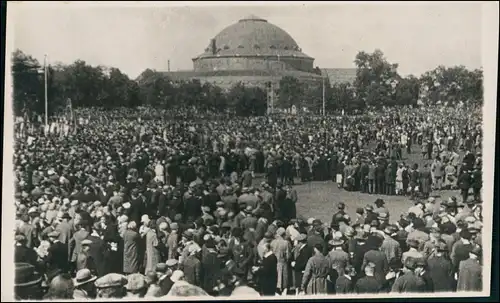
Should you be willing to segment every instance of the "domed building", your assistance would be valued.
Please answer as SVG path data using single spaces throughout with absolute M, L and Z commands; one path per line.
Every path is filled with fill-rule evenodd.
M 291 76 L 310 86 L 320 86 L 324 78 L 329 76 L 326 72 L 314 67 L 314 59 L 303 52 L 296 41 L 284 30 L 277 26 L 270 23 L 266 20 L 253 15 L 242 19 L 224 29 L 210 40 L 203 52 L 193 59 L 193 71 L 164 72 L 173 81 L 184 81 L 198 78 L 203 83 L 208 82 L 226 89 L 231 88 L 235 83 L 241 82 L 247 86 L 257 86 L 267 89 L 269 98 L 276 97 L 280 81 L 284 76 Z

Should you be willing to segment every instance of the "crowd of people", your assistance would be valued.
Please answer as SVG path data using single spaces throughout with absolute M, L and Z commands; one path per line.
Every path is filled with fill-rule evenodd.
M 80 118 L 69 124 L 55 117 L 46 128 L 25 122 L 17 126 L 14 157 L 16 196 L 15 260 L 16 264 L 15 292 L 18 299 L 121 298 L 204 295 L 218 296 L 411 292 L 475 291 L 482 290 L 481 235 L 482 224 L 481 175 L 481 110 L 443 107 L 383 109 L 358 115 L 306 116 L 232 117 L 227 115 L 159 111 L 150 109 L 80 110 L 75 112 Z M 332 201 L 337 207 L 330 222 L 299 216 L 295 205 L 302 202 L 294 186 L 298 179 L 302 182 L 330 180 L 333 187 L 374 195 L 374 203 L 356 211 L 355 219 L 348 216 L 343 201 Z M 403 195 L 414 204 L 405 214 L 393 214 L 384 206 L 383 195 Z M 444 188 L 460 190 L 461 196 L 442 201 L 431 194 Z M 420 146 L 422 168 L 408 160 L 414 146 Z

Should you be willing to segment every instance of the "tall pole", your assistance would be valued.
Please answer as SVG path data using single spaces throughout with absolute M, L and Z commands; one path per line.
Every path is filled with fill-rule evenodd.
M 270 92 L 271 96 L 271 113 L 274 113 L 274 86 L 272 80 L 270 86 L 271 90 Z
M 322 82 L 322 105 L 323 117 L 325 114 L 325 77 L 323 77 Z
M 45 124 L 47 127 L 48 123 L 48 98 L 47 79 L 47 70 L 48 72 L 47 65 L 47 55 L 45 55 L 44 58 L 44 87 L 45 105 Z

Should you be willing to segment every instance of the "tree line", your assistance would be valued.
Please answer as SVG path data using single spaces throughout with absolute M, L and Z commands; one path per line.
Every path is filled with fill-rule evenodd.
M 194 106 L 202 110 L 227 111 L 240 115 L 264 115 L 267 110 L 267 93 L 265 88 L 246 86 L 239 82 L 227 90 L 209 83 L 202 83 L 198 80 L 184 81 L 173 81 L 162 73 L 148 69 L 137 79 L 131 79 L 117 68 L 110 68 L 102 66 L 92 66 L 82 60 L 78 60 L 71 64 L 55 64 L 48 67 L 47 78 L 48 108 L 49 116 L 66 108 L 69 100 L 72 108 L 87 107 L 99 107 L 106 108 L 148 106 L 167 109 Z M 330 83 L 326 79 L 325 90 L 325 107 L 328 112 L 341 109 L 350 110 L 384 106 L 430 104 L 442 103 L 454 106 L 459 102 L 466 104 L 483 104 L 483 71 L 478 69 L 471 71 L 462 66 L 450 67 L 441 66 L 418 77 L 413 76 L 401 77 L 397 71 L 398 64 L 389 63 L 380 50 L 376 50 L 372 53 L 359 52 L 354 61 L 357 68 L 356 77 L 353 83 Z M 43 67 L 36 59 L 20 50 L 16 50 L 13 54 L 12 66 L 14 111 L 16 115 L 22 115 L 26 113 L 41 114 L 45 113 L 44 98 L 44 76 Z M 307 106 L 314 112 L 318 112 L 322 105 L 323 89 L 321 84 L 313 85 L 300 82 L 297 78 L 287 76 L 280 80 L 274 103 L 276 107 L 288 108 L 294 105 L 299 108 Z

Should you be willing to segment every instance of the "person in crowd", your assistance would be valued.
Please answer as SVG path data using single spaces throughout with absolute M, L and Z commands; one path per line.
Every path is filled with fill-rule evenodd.
M 266 243 L 264 246 L 264 255 L 259 267 L 254 267 L 254 271 L 258 273 L 259 279 L 259 284 L 260 294 L 264 296 L 274 296 L 277 290 L 278 276 L 278 259 L 274 254 L 271 247 L 271 243 Z
M 482 272 L 482 266 L 479 259 L 482 253 L 480 246 L 476 246 L 469 252 L 469 256 L 466 260 L 460 261 L 459 265 L 459 269 L 457 275 L 457 291 L 481 291 L 483 283 Z
M 266 296 L 290 293 L 312 294 L 398 292 L 442 291 L 467 290 L 482 288 L 477 274 L 482 252 L 475 247 L 482 243 L 481 156 L 472 146 L 481 138 L 481 113 L 473 110 L 465 116 L 455 108 L 433 107 L 416 110 L 404 108 L 373 111 L 368 114 L 320 117 L 299 115 L 285 120 L 279 115 L 273 116 L 273 123 L 263 117 L 234 118 L 200 113 L 196 117 L 185 111 L 138 109 L 114 109 L 107 111 L 79 108 L 75 114 L 88 117 L 88 124 L 77 124 L 66 134 L 32 131 L 31 136 L 37 138 L 35 145 L 17 139 L 15 157 L 16 261 L 32 264 L 48 287 L 53 280 L 59 289 L 74 288 L 74 298 L 93 297 L 91 284 L 95 277 L 96 298 L 122 298 L 129 291 L 141 297 L 147 287 L 158 286 L 155 296 L 166 296 L 173 288 L 175 293 L 186 287 L 214 296 L 229 295 L 236 289 L 254 288 Z M 356 205 L 359 209 L 351 220 L 351 203 L 336 201 L 332 214 L 325 203 L 324 219 L 332 219 L 327 226 L 314 217 L 307 220 L 300 218 L 307 205 L 294 183 L 293 168 L 304 183 L 332 179 L 352 195 L 374 195 L 374 205 Z M 37 297 L 36 287 L 42 288 L 35 273 L 32 278 L 16 277 L 17 297 Z M 425 145 L 424 160 L 402 159 L 401 150 L 410 143 Z M 437 197 L 454 177 L 462 195 L 462 203 L 453 197 L 440 203 Z M 398 200 L 414 200 L 407 213 L 397 213 L 392 199 L 384 202 L 383 194 L 399 194 Z M 59 276 L 67 273 L 77 277 L 73 285 Z M 131 282 L 124 277 L 139 273 L 148 275 Z M 468 151 L 461 160 L 460 140 Z M 317 125 L 327 125 L 318 135 Z M 140 118 L 139 133 L 133 125 Z
M 97 299 L 120 299 L 126 296 L 126 290 L 125 286 L 127 285 L 128 281 L 124 275 L 114 273 L 110 273 L 99 278 L 95 281 L 95 285 L 97 290 Z
M 382 284 L 378 278 L 374 277 L 376 264 L 370 262 L 364 266 L 364 270 L 365 276 L 357 280 L 357 281 L 354 287 L 354 292 L 357 294 L 374 294 L 379 293 L 382 289 Z
M 416 259 L 412 257 L 407 257 L 404 262 L 404 274 L 398 277 L 393 284 L 391 292 L 398 293 L 425 292 L 425 284 L 423 280 L 419 275 L 417 269 L 417 265 L 420 259 Z
M 314 255 L 308 260 L 303 276 L 301 288 L 301 291 L 306 294 L 327 294 L 327 277 L 329 273 L 329 266 L 330 262 L 327 257 L 323 256 L 324 248 L 321 243 L 318 243 L 313 246 L 314 251 Z
M 93 275 L 89 269 L 85 268 L 77 271 L 76 276 L 73 280 L 73 284 L 74 288 L 73 297 L 76 300 L 84 300 L 95 299 L 97 294 L 94 282 L 97 278 L 97 276 Z

